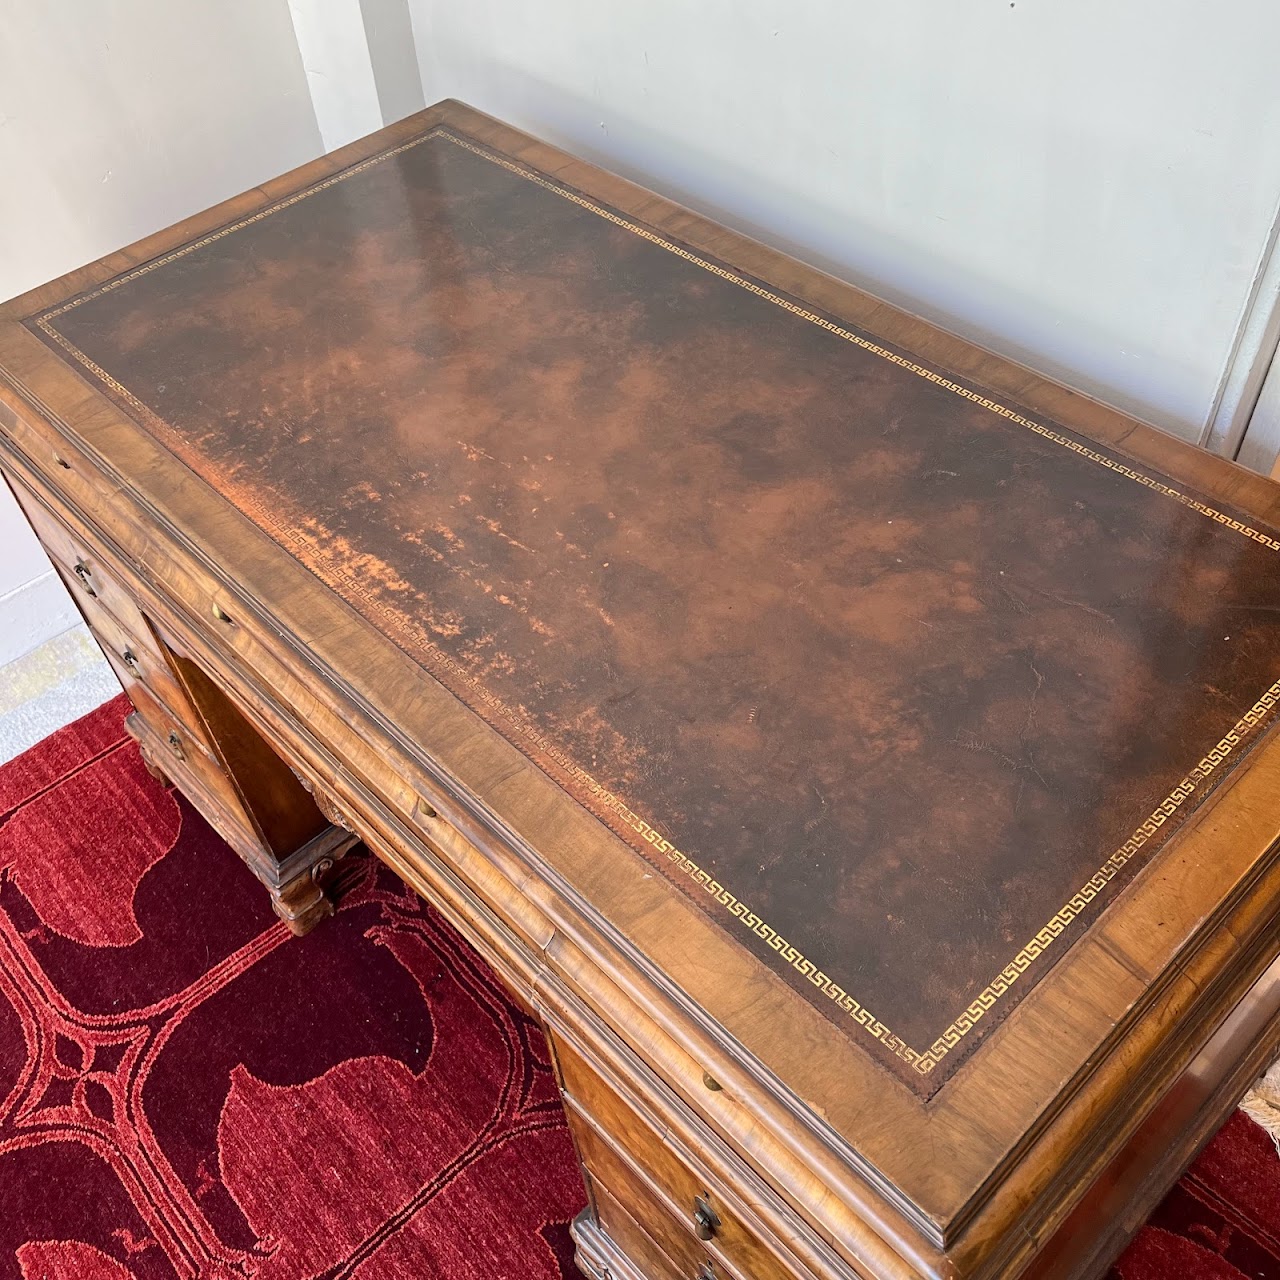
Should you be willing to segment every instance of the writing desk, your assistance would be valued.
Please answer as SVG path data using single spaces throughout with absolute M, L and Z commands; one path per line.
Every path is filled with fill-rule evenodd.
M 1067 1277 L 1102 1269 L 1277 1047 L 1280 752 L 1272 727 L 1280 682 L 1280 490 L 459 104 L 443 103 L 0 308 L 0 465 L 135 703 L 130 726 L 151 766 L 185 792 L 268 886 L 277 912 L 301 934 L 332 910 L 325 889 L 357 836 L 446 914 L 547 1028 L 586 1179 L 579 1258 L 596 1277 Z

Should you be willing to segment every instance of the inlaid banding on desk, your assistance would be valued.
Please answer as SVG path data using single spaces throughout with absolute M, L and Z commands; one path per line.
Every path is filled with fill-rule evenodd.
M 896 350 L 468 140 L 440 132 L 388 152 L 52 311 L 34 323 L 184 459 L 629 842 L 729 921 L 730 930 L 925 1093 L 1051 963 L 1060 937 L 1081 926 L 1208 793 L 1271 719 L 1280 659 L 1275 532 Z

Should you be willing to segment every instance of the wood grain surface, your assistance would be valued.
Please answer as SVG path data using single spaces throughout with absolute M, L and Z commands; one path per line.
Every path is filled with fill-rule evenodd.
M 1109 450 L 811 309 L 504 155 L 442 129 L 398 146 L 37 316 L 29 325 L 115 396 L 184 461 L 676 883 L 828 1017 L 926 1096 L 938 1087 L 1179 824 L 1240 762 L 1277 704 L 1280 649 L 1280 533 Z
M 342 819 L 411 883 L 437 903 L 619 1101 L 591 1118 L 631 1109 L 727 1204 L 752 1238 L 799 1276 L 1017 1276 L 1041 1259 L 1056 1278 L 1095 1273 L 1246 1087 L 1248 1073 L 1276 1046 L 1280 993 L 1274 979 L 1258 981 L 1277 954 L 1280 749 L 1273 730 L 1246 718 L 1275 677 L 1267 618 L 1220 628 L 1232 612 L 1266 614 L 1280 489 L 456 103 L 445 103 L 0 307 L 0 461 L 57 519 L 70 541 L 122 586 L 151 627 L 196 666 Z M 459 157 L 493 167 L 482 152 L 546 176 L 547 181 L 923 369 L 916 410 L 939 413 L 942 396 L 962 404 L 935 419 L 985 511 L 1007 452 L 1010 484 L 1021 475 L 1038 495 L 1041 548 L 1017 545 L 1024 612 L 996 587 L 996 653 L 1008 657 L 1008 705 L 987 696 L 989 669 L 968 710 L 990 715 L 1007 748 L 1031 744 L 1031 762 L 1043 773 L 1039 751 L 1069 740 L 1049 717 L 1025 731 L 1034 678 L 1010 636 L 1056 645 L 1062 679 L 1072 647 L 1107 651 L 1143 675 L 1117 697 L 1106 662 L 1076 667 L 1092 674 L 1115 719 L 1077 720 L 1098 758 L 1053 777 L 1125 807 L 1125 795 L 1207 764 L 1155 837 L 1105 881 L 1105 908 L 1090 919 L 1091 898 L 1037 982 L 1019 978 L 1001 1015 L 979 1018 L 968 1056 L 947 1054 L 927 1076 L 874 1035 L 841 1031 L 773 954 L 754 950 L 345 590 L 325 583 L 243 500 L 254 484 L 294 523 L 307 478 L 257 454 L 234 475 L 201 477 L 198 444 L 228 431 L 225 412 L 239 403 L 271 402 L 257 350 L 240 352 L 257 385 L 216 387 L 197 357 L 187 367 L 203 386 L 180 413 L 162 408 L 171 435 L 40 328 L 39 319 L 114 280 L 260 214 L 260 229 L 395 163 L 376 159 L 444 127 L 467 143 Z M 680 299 L 685 269 L 776 313 L 777 341 L 820 381 L 857 361 L 859 374 L 838 385 L 876 388 L 885 404 L 905 367 L 642 237 L 630 283 L 642 294 L 665 279 L 666 297 Z M 779 486 L 752 478 L 760 440 L 749 431 L 705 446 L 717 421 L 703 378 L 690 385 L 690 417 L 684 435 L 667 430 L 645 473 L 679 480 L 678 465 L 713 456 L 721 484 L 738 502 L 764 502 Z M 572 240 L 546 289 L 581 290 L 603 259 L 588 226 L 603 225 L 608 246 L 637 234 L 548 188 L 536 192 L 571 209 Z M 1015 803 L 1032 806 L 1041 786 L 985 750 L 962 750 L 963 768 L 988 771 L 1005 819 Z M 829 602 L 839 502 L 792 503 L 801 516 L 824 512 L 792 549 L 811 549 Z M 900 502 L 904 486 L 890 471 L 876 484 L 846 487 L 859 456 L 828 446 L 841 463 L 820 478 L 846 502 Z M 896 998 L 922 1028 L 978 978 L 933 956 L 927 967 L 952 987 L 911 1005 L 905 984 Z M 1091 546 L 1083 593 L 1044 603 L 1074 546 Z M 314 301 L 285 285 L 281 305 L 325 306 L 327 282 L 361 268 L 344 253 L 316 273 Z M 762 579 L 774 583 L 791 529 L 774 524 L 757 553 Z M 953 597 L 920 592 L 926 610 L 942 610 L 960 649 L 973 642 Z M 341 448 L 296 452 L 299 468 L 349 478 Z M 989 553 L 1031 517 L 1006 528 L 994 517 L 961 548 Z M 702 579 L 710 554 L 695 538 L 686 564 L 662 562 L 674 591 L 685 572 Z M 963 526 L 942 487 L 918 512 L 934 515 L 956 542 Z M 1013 918 L 1037 885 L 990 876 Z M 492 529 L 473 535 L 492 569 L 516 576 Z M 888 636 L 859 636 L 867 671 L 886 671 Z M 1044 863 L 1050 877 L 1073 840 L 1112 852 L 1095 832 L 1048 833 L 1067 842 Z M 1072 543 L 1074 501 L 1097 505 L 1091 539 Z M 672 650 L 657 645 L 635 668 L 653 690 Z M 674 514 L 628 508 L 653 545 Z M 839 405 L 814 418 L 815 439 L 841 442 Z M 586 1257 L 618 1259 L 597 1225 L 585 1223 Z M 849 733 L 849 707 L 821 707 L 811 723 Z M 439 439 L 436 419 L 394 447 L 420 451 Z M 344 436 L 371 484 L 378 451 L 359 449 L 360 430 Z M 99 297 L 169 277 L 200 250 Z M 516 419 L 527 410 L 501 383 L 486 385 Z M 585 311 L 584 350 L 613 312 Z M 751 641 L 782 649 L 759 608 Z M 538 670 L 563 677 L 565 655 L 537 652 Z M 1225 692 L 1226 730 L 1215 735 L 1211 688 Z M 734 365 L 755 390 L 779 368 Z M 256 331 L 283 349 L 306 327 Z M 900 529 L 888 559 L 923 555 Z M 902 820 L 939 832 L 941 806 Z M 795 467 L 800 425 L 772 466 Z M 481 256 L 485 223 L 456 233 Z M 451 481 L 472 468 L 472 458 L 438 462 Z M 714 307 L 702 315 L 722 338 L 733 327 Z M 593 441 L 577 421 L 587 457 L 626 434 Z M 369 505 L 348 500 L 342 513 L 369 525 Z M 127 326 L 95 337 L 108 346 L 131 341 Z M 929 652 L 921 637 L 900 646 L 911 661 Z M 991 408 L 994 404 L 1056 434 L 1069 445 Z M 493 317 L 477 309 L 475 334 L 493 333 Z M 376 160 L 313 197 L 303 192 Z M 424 579 L 408 590 L 440 592 L 444 578 Z M 471 495 L 500 493 L 495 471 Z M 782 412 L 759 394 L 750 412 Z M 340 532 L 332 507 L 314 517 Z M 501 181 L 531 184 L 505 164 Z M 644 305 L 627 311 L 627 324 L 644 322 Z M 373 341 L 353 316 L 352 340 Z M 1148 737 L 1134 706 L 1154 716 Z M 377 277 L 379 252 L 360 260 Z

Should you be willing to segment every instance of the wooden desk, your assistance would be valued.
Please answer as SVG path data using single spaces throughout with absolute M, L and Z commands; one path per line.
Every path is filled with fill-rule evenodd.
M 598 1277 L 1063 1277 L 1098 1273 L 1277 1048 L 1280 750 L 1272 725 L 1280 678 L 1280 490 L 453 102 L 442 104 L 0 308 L 0 464 L 137 706 L 130 723 L 150 763 L 190 796 L 270 889 L 276 910 L 300 933 L 324 918 L 332 868 L 357 836 L 443 911 L 547 1026 L 591 1201 L 576 1227 L 584 1269 Z

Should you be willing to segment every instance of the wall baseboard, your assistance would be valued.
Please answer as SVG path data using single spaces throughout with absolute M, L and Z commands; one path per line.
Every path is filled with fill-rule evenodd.
M 49 570 L 41 576 L 18 587 L 0 597 L 0 667 L 28 653 L 46 641 L 74 626 L 80 621 L 80 616 L 64 585 L 53 571 Z

